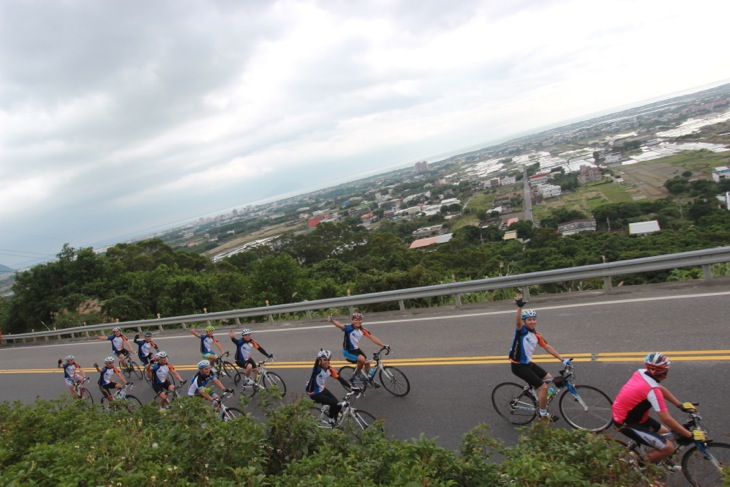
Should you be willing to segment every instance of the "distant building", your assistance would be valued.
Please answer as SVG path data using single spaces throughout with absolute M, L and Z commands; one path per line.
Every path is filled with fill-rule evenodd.
M 713 167 L 712 178 L 715 182 L 719 182 L 720 180 L 730 178 L 730 169 L 725 166 Z
M 549 179 L 549 174 L 545 173 L 540 173 L 542 174 L 537 174 L 529 178 L 529 182 L 530 186 L 534 187 L 543 184 L 547 183 Z
M 416 161 L 414 170 L 416 174 L 422 174 L 428 172 L 428 165 L 427 161 L 420 161 L 422 162 L 417 162 Z
M 502 178 L 501 177 L 500 184 L 503 185 L 509 185 L 516 184 L 516 178 L 513 176 L 506 176 Z
M 601 170 L 597 167 L 584 165 L 580 165 L 580 172 L 578 178 L 579 183 L 584 184 L 591 182 L 601 181 L 602 177 Z
M 629 235 L 644 235 L 660 231 L 660 227 L 658 221 L 654 220 L 653 221 L 649 221 L 630 223 L 629 226 Z
M 558 225 L 558 231 L 560 234 L 565 236 L 588 231 L 596 231 L 596 219 L 580 219 L 562 223 Z
M 557 185 L 543 184 L 536 187 L 539 194 L 545 198 L 556 197 L 561 195 L 561 187 Z
M 516 240 L 517 238 L 517 232 L 516 230 L 506 231 L 503 237 L 504 242 L 505 241 L 512 240 Z
M 440 236 L 418 239 L 411 243 L 409 249 L 415 249 L 427 247 L 435 244 L 439 244 L 449 242 L 454 235 L 450 232 L 449 234 L 439 235 Z
M 443 233 L 443 225 L 434 225 L 436 226 L 422 227 L 412 232 L 412 235 L 415 237 L 420 238 L 428 236 L 439 235 Z

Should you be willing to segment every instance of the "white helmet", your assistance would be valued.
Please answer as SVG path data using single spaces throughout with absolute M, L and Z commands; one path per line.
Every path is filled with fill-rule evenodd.
M 121 332 L 121 328 L 119 327 L 114 327 L 112 331 L 115 332 Z
M 112 364 L 115 362 L 115 358 L 113 356 L 109 356 L 104 359 L 105 364 Z
M 525 320 L 529 318 L 537 318 L 537 312 L 533 309 L 526 309 L 522 311 L 521 317 L 524 321 Z
M 331 359 L 331 351 L 327 350 L 320 350 L 317 355 L 318 358 L 323 359 Z
M 198 369 L 203 369 L 207 367 L 210 367 L 210 362 L 207 360 L 200 360 L 197 365 Z
M 156 355 L 158 359 L 161 358 L 167 358 L 168 356 L 167 352 L 166 351 L 162 351 L 158 352 L 157 355 Z
M 242 337 L 244 335 L 248 335 L 252 333 L 252 330 L 250 328 L 246 328 L 242 330 L 241 333 Z
M 66 361 L 69 362 L 73 361 L 75 359 L 74 355 L 67 355 L 65 358 Z

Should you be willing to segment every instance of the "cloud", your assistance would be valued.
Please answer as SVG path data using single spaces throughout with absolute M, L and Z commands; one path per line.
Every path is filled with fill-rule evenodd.
M 726 10 L 722 3 L 698 0 L 690 8 L 678 0 L 600 3 L 565 0 L 503 2 L 468 0 L 458 2 L 393 0 L 367 2 L 282 0 L 270 2 L 224 1 L 93 2 L 89 0 L 51 1 L 0 2 L 0 205 L 0 232 L 7 248 L 29 250 L 34 255 L 54 255 L 67 240 L 84 247 L 271 196 L 281 188 L 299 190 L 411 162 L 456 149 L 506 138 L 512 134 L 725 79 L 730 56 L 723 48 Z M 29 261 L 0 254 L 0 262 L 13 266 Z

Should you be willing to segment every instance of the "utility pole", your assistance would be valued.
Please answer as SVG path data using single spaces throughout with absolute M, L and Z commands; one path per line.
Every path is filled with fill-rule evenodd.
M 611 230 L 610 223 L 610 219 L 608 216 L 606 219 L 607 222 L 608 232 L 612 231 Z

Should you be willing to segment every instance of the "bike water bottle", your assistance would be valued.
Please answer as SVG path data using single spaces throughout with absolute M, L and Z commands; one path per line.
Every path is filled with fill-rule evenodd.
M 553 387 L 549 387 L 547 395 L 547 399 L 548 401 L 552 398 L 555 393 L 555 389 Z
M 369 372 L 369 378 L 373 378 L 375 374 L 375 369 L 373 368 L 371 368 Z

